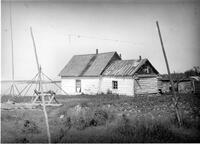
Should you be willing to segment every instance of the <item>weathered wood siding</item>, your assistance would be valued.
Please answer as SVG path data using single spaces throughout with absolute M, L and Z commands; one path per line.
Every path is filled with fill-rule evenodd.
M 134 82 L 133 78 L 119 77 L 103 77 L 101 80 L 101 86 L 100 91 L 104 93 L 108 93 L 109 91 L 115 94 L 126 95 L 130 96 L 134 96 Z M 117 81 L 118 83 L 118 89 L 113 89 L 112 85 L 112 81 Z
M 92 78 L 85 77 L 75 77 L 77 78 L 70 77 L 72 78 L 66 77 L 68 78 L 63 78 L 61 79 L 61 83 L 62 89 L 68 93 L 68 94 L 73 95 L 77 95 L 82 93 L 87 94 L 96 94 L 98 92 L 99 84 L 99 78 L 97 77 L 93 77 L 95 78 L 91 77 Z M 81 92 L 76 92 L 76 80 L 81 80 Z
M 190 81 L 185 81 L 183 82 L 179 82 L 178 85 L 178 92 L 181 93 L 192 93 L 193 89 L 192 82 Z
M 163 93 L 171 92 L 170 91 L 170 82 L 162 81 L 159 82 L 161 86 L 159 87 Z
M 194 93 L 200 93 L 200 81 L 193 81 L 194 83 Z
M 135 87 L 135 94 L 139 94 L 154 93 L 158 93 L 158 81 L 156 77 L 152 77 L 154 78 L 140 78 L 135 80 L 135 85 L 134 83 Z

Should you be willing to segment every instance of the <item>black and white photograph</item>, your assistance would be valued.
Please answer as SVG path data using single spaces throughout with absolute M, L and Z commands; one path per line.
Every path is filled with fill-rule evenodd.
M 1 87 L 1 136 L 0 143 L 200 143 L 200 0 L 194 0 L 1 0 Z

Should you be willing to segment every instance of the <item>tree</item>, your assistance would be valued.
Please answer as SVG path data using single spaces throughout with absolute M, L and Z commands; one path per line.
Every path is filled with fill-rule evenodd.
M 186 71 L 185 72 L 186 77 L 195 76 L 200 76 L 200 67 L 199 66 L 195 66 L 191 69 Z

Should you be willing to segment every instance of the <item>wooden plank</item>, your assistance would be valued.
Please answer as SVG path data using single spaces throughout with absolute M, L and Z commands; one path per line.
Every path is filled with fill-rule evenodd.
M 138 94 L 153 93 L 158 93 L 158 80 L 155 78 L 142 78 L 138 80 L 135 80 L 135 93 Z

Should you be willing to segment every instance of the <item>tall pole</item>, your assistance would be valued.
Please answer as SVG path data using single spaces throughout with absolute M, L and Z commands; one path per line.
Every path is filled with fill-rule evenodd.
M 16 85 L 15 86 L 14 75 L 14 55 L 13 40 L 13 36 L 12 21 L 12 14 L 11 1 L 10 1 L 9 5 L 10 3 L 10 22 L 11 36 L 11 55 L 12 61 L 11 59 L 12 63 L 12 84 L 10 89 L 10 93 L 13 97 L 15 93 L 15 88 L 17 91 L 19 95 L 19 91 Z
M 45 119 L 45 120 L 47 131 L 48 142 L 51 143 L 51 138 L 49 125 L 48 120 L 48 116 L 46 110 L 45 98 L 45 94 L 43 93 L 42 80 L 42 70 L 40 65 L 39 64 L 38 56 L 37 53 L 36 46 L 33 33 L 32 30 L 31 26 L 30 29 L 30 30 L 33 43 L 35 56 L 36 58 L 37 65 L 39 78 L 39 90 L 41 94 L 42 100 L 43 111 Z
M 33 33 L 32 31 L 32 27 L 30 27 L 30 30 L 33 43 L 34 49 L 34 51 L 36 59 L 37 64 L 38 72 L 40 71 L 40 67 L 37 54 L 36 46 Z
M 41 67 L 40 67 L 37 53 L 35 41 L 32 29 L 32 27 L 30 27 L 30 30 L 33 43 L 35 56 L 38 70 L 39 78 L 39 91 L 40 91 L 42 86 L 40 80 L 41 82 Z
M 42 100 L 43 112 L 45 117 L 45 121 L 47 130 L 48 142 L 51 143 L 51 138 L 49 125 L 48 120 L 48 116 L 46 111 L 45 96 L 43 92 L 42 81 L 42 74 L 41 65 L 39 68 L 40 72 L 39 70 L 39 91 L 41 92 L 42 96 Z
M 164 44 L 163 43 L 161 34 L 158 21 L 156 21 L 156 23 L 157 27 L 160 40 L 163 53 L 167 69 L 169 78 L 170 79 L 170 83 L 172 87 L 173 96 L 172 101 L 173 99 L 173 105 L 174 103 L 177 118 L 180 126 L 182 125 L 182 122 L 179 111 L 178 107 L 177 103 L 178 105 L 178 100 L 176 94 L 174 86 L 171 75 L 169 66 L 166 54 L 164 47 Z
M 11 0 L 10 2 L 10 21 L 11 35 L 11 50 L 12 64 L 12 79 L 11 92 L 12 96 L 14 96 L 14 58 L 13 45 L 13 37 L 12 24 L 12 17 L 11 4 Z
M 11 5 L 11 1 L 10 3 L 10 21 L 11 35 L 11 45 L 12 59 L 12 81 L 14 81 L 14 58 L 13 45 L 13 37 L 12 24 L 12 14 Z

